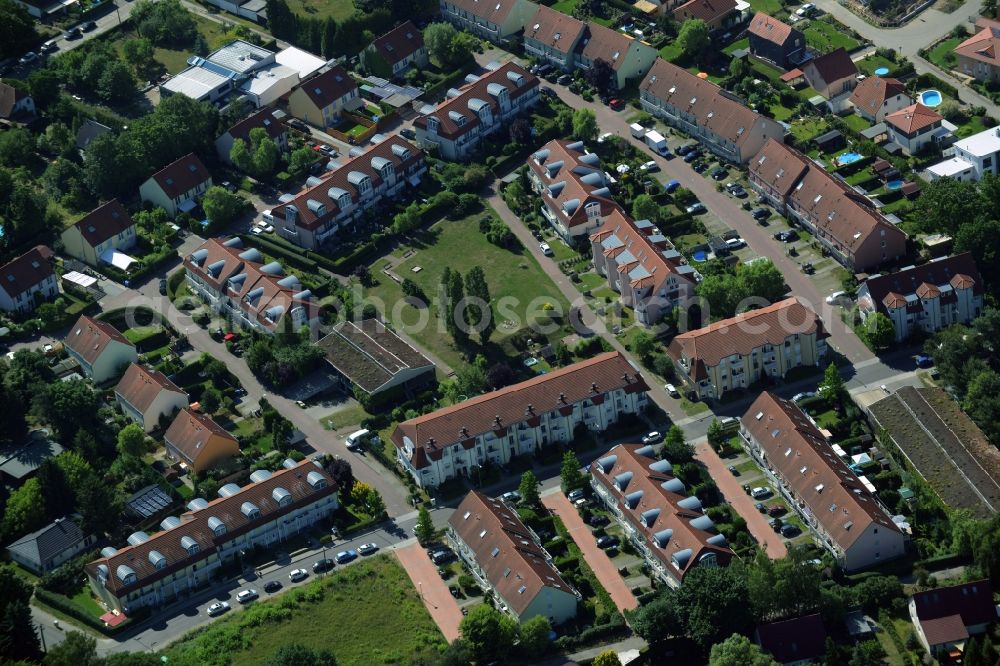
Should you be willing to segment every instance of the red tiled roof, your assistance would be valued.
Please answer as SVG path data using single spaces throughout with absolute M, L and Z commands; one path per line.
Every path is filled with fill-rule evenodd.
M 91 247 L 95 247 L 107 240 L 123 232 L 134 225 L 132 218 L 122 204 L 117 199 L 113 199 L 107 203 L 100 206 L 87 215 L 74 225 L 79 231 L 84 239 Z
M 866 78 L 856 87 L 849 99 L 852 104 L 873 116 L 880 110 L 886 101 L 900 95 L 908 96 L 905 85 L 900 81 L 894 78 L 884 78 L 876 76 Z
M 793 28 L 787 24 L 763 12 L 757 12 L 751 20 L 749 24 L 747 32 L 763 39 L 779 45 L 784 45 L 793 32 Z
M 497 69 L 482 75 L 478 80 L 461 88 L 457 96 L 445 100 L 430 113 L 419 117 L 412 124 L 426 130 L 428 118 L 436 118 L 439 123 L 438 135 L 454 140 L 467 133 L 480 124 L 479 114 L 469 106 L 482 101 L 491 107 L 495 119 L 500 116 L 500 108 L 498 102 L 489 91 L 490 86 L 498 85 L 507 89 L 509 98 L 513 101 L 539 85 L 538 78 L 513 62 L 507 62 Z M 461 116 L 465 120 L 461 125 L 451 117 L 453 113 Z
M 88 363 L 93 363 L 104 351 L 111 342 L 117 342 L 131 347 L 135 347 L 115 327 L 106 322 L 82 315 L 71 329 L 64 341 L 65 346 L 80 356 Z
M 474 491 L 468 494 L 449 519 L 449 525 L 459 537 L 473 552 L 488 581 L 512 610 L 519 615 L 526 611 L 543 588 L 550 588 L 575 596 L 575 590 L 565 582 L 542 548 L 537 544 L 531 532 L 523 523 L 515 512 L 501 501 Z
M 816 333 L 819 340 L 827 336 L 822 321 L 819 316 L 796 297 L 792 297 L 757 310 L 748 311 L 693 331 L 682 333 L 675 337 L 669 348 L 677 360 L 683 358 L 691 362 L 701 361 L 708 367 L 717 366 L 722 359 L 733 354 L 748 354 L 764 344 L 781 345 L 789 335 Z
M 335 65 L 328 70 L 301 83 L 300 87 L 309 99 L 320 109 L 326 108 L 353 90 L 358 88 L 357 84 L 347 71 L 341 65 Z
M 583 34 L 587 25 L 582 21 L 544 5 L 539 5 L 534 15 L 526 24 L 524 34 L 525 39 L 533 39 L 564 54 L 569 53 Z
M 962 641 L 968 638 L 969 634 L 960 615 L 956 614 L 930 620 L 924 620 L 919 622 L 929 646 L 935 646 Z
M 582 51 L 582 56 L 592 62 L 598 59 L 606 60 L 616 72 L 625 61 L 627 55 L 630 50 L 638 51 L 644 48 L 650 49 L 653 48 L 621 32 L 590 21 L 586 25 L 586 31 L 581 41 Z
M 818 75 L 821 81 L 815 83 L 811 80 L 809 84 L 816 88 L 821 88 L 843 79 L 856 76 L 858 71 L 856 66 L 845 49 L 842 47 L 809 61 L 802 67 L 807 79 L 814 73 Z
M 1000 29 L 988 26 L 981 30 L 971 37 L 961 43 L 954 49 L 954 53 L 995 67 L 1000 65 L 1000 59 L 998 55 L 1000 51 Z
M 10 297 L 15 297 L 31 289 L 54 274 L 51 261 L 53 255 L 51 250 L 46 246 L 38 245 L 0 267 L 0 286 Z
M 543 414 L 562 406 L 571 406 L 595 395 L 591 388 L 595 385 L 599 395 L 621 388 L 629 393 L 647 391 L 648 386 L 640 374 L 620 352 L 608 352 L 521 382 L 400 423 L 391 437 L 396 447 L 402 449 L 404 436 L 414 444 L 413 464 L 417 468 L 427 467 L 428 459 L 440 459 L 444 447 L 499 429 L 495 418 L 500 417 L 500 430 L 529 419 L 531 414 Z
M 143 414 L 150 407 L 161 391 L 168 391 L 182 395 L 187 396 L 186 392 L 176 385 L 162 373 L 154 369 L 145 367 L 136 363 L 131 363 L 115 389 L 115 393 Z
M 674 16 L 680 20 L 685 18 L 700 19 L 710 24 L 736 11 L 736 0 L 689 0 L 673 10 Z
M 834 453 L 828 441 L 796 404 L 765 391 L 754 402 L 741 419 L 743 427 L 758 444 L 767 460 L 795 498 L 804 504 L 834 542 L 845 551 L 873 524 L 898 535 L 899 529 L 882 507 L 843 460 Z
M 553 139 L 529 157 L 528 165 L 545 187 L 541 195 L 550 210 L 556 214 L 567 228 L 589 223 L 589 218 L 586 211 L 587 205 L 595 202 L 600 205 L 602 217 L 614 210 L 620 210 L 618 205 L 611 197 L 605 182 L 604 170 L 597 155 L 586 151 L 582 141 L 571 142 L 563 139 Z
M 887 308 L 900 308 L 906 305 L 906 294 L 916 294 L 922 298 L 940 295 L 940 286 L 949 285 L 953 288 L 973 288 L 975 294 L 983 294 L 984 283 L 971 253 L 966 252 L 948 257 L 937 259 L 918 266 L 914 266 L 892 273 L 870 277 L 865 282 L 862 289 L 868 293 L 871 303 L 883 305 Z M 877 308 L 884 313 L 885 308 Z
M 261 109 L 229 128 L 228 133 L 233 139 L 241 139 L 248 141 L 251 130 L 259 128 L 265 130 L 270 138 L 276 139 L 288 131 L 284 121 L 274 116 L 274 109 L 265 107 Z
M 169 198 L 173 199 L 182 195 L 211 178 L 209 172 L 197 156 L 193 153 L 189 153 L 173 162 L 153 175 L 152 178 Z
M 468 14 L 499 26 L 503 24 L 509 14 L 519 0 L 449 0 L 449 3 Z
M 819 613 L 807 616 L 757 626 L 756 639 L 762 650 L 772 655 L 777 662 L 781 664 L 806 660 L 812 661 L 822 656 L 825 652 L 825 642 L 827 634 Z
M 421 32 L 412 21 L 408 20 L 374 40 L 372 45 L 386 63 L 392 65 L 405 59 L 425 46 Z
M 296 226 L 314 230 L 341 213 L 338 199 L 330 195 L 331 191 L 339 195 L 338 190 L 350 195 L 352 203 L 360 202 L 362 195 L 354 181 L 365 175 L 371 180 L 373 190 L 383 182 L 379 167 L 386 161 L 392 164 L 399 179 L 405 179 L 405 171 L 424 158 L 424 151 L 394 135 L 349 160 L 323 177 L 322 182 L 298 193 L 292 201 L 276 206 L 272 211 L 272 215 L 284 219 L 286 209 L 293 204 L 297 212 Z M 320 214 L 309 205 L 310 200 L 322 205 L 324 213 Z
M 716 565 L 727 566 L 733 555 L 724 536 L 718 533 L 713 523 L 703 512 L 700 501 L 695 496 L 689 496 L 682 482 L 674 477 L 669 461 L 657 459 L 652 447 L 635 444 L 618 444 L 590 465 L 592 478 L 602 485 L 613 499 L 620 512 L 642 537 L 649 552 L 662 562 L 665 569 L 680 580 L 707 556 L 714 556 Z
M 165 442 L 175 449 L 179 451 L 190 461 L 195 462 L 205 450 L 204 444 L 212 436 L 219 437 L 229 441 L 234 454 L 239 452 L 239 445 L 237 439 L 218 424 L 209 416 L 196 412 L 186 407 L 178 413 L 164 435 Z
M 964 626 L 971 626 L 998 621 L 997 612 L 993 600 L 993 589 L 989 580 L 983 579 L 958 585 L 936 588 L 915 593 L 912 596 L 917 616 L 922 622 L 955 615 L 959 615 Z
M 916 103 L 886 116 L 885 121 L 910 136 L 944 119 L 941 115 L 920 103 Z

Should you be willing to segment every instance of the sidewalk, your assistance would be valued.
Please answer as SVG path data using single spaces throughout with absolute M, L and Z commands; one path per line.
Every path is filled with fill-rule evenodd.
M 542 496 L 542 503 L 560 518 L 582 552 L 587 563 L 605 588 L 620 611 L 633 610 L 639 606 L 635 596 L 604 551 L 599 548 L 591 531 L 583 522 L 577 511 L 562 492 L 558 489 Z
M 463 617 L 460 608 L 425 551 L 417 542 L 407 546 L 394 549 L 395 554 L 421 596 L 427 609 L 449 643 L 460 637 L 459 625 Z

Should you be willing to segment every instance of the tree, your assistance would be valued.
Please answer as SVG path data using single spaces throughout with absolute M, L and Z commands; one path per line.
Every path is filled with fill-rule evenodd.
M 543 615 L 536 615 L 523 623 L 520 627 L 520 650 L 522 654 L 531 659 L 536 659 L 543 655 L 550 648 L 550 641 L 549 636 L 552 630 L 549 620 Z
M 888 608 L 893 600 L 903 596 L 903 588 L 896 576 L 878 575 L 867 578 L 855 587 L 857 594 L 857 601 L 868 613 L 876 613 L 878 608 Z
M 60 77 L 55 71 L 49 68 L 36 70 L 29 75 L 27 80 L 35 105 L 39 107 L 46 108 L 60 99 Z
M 265 662 L 265 666 L 336 666 L 337 662 L 333 654 L 327 650 L 310 648 L 297 643 L 290 643 L 277 648 Z
M 717 451 L 725 444 L 726 438 L 724 430 L 720 422 L 717 418 L 713 418 L 709 426 L 707 433 L 707 439 L 709 444 Z
M 252 168 L 252 156 L 247 142 L 240 138 L 234 140 L 229 156 L 230 160 L 234 166 L 242 171 L 249 173 Z
M 31 661 L 37 661 L 41 655 L 39 640 L 28 603 L 17 599 L 6 604 L 3 615 L 0 619 L 0 661 L 16 661 L 20 660 Z
M 630 347 L 631 350 L 644 364 L 648 362 L 655 350 L 655 339 L 649 334 L 644 331 L 639 331 L 633 337 Z
M 414 530 L 414 534 L 420 544 L 425 545 L 432 542 L 436 535 L 436 531 L 430 513 L 425 505 L 421 504 L 418 511 L 418 519 Z
M 525 145 L 532 139 L 532 128 L 530 122 L 524 118 L 517 118 L 509 125 L 509 134 L 511 143 Z
M 136 81 L 131 69 L 127 64 L 121 61 L 113 61 L 106 64 L 104 69 L 98 80 L 96 87 L 97 95 L 104 101 L 111 105 L 125 105 L 135 98 L 137 91 Z
M 141 78 L 149 78 L 152 73 L 160 66 L 156 61 L 154 56 L 155 52 L 153 45 L 148 39 L 142 38 L 133 38 L 125 41 L 122 46 L 122 53 L 125 61 L 131 65 L 136 75 Z
M 234 194 L 219 186 L 213 186 L 208 189 L 202 200 L 202 206 L 212 228 L 219 230 L 234 222 L 244 211 L 248 205 L 245 199 Z
M 665 441 L 663 448 L 663 454 L 672 464 L 681 464 L 693 461 L 693 449 L 685 440 L 684 432 L 678 425 L 672 425 L 666 434 Z
M 280 151 L 274 140 L 261 128 L 253 128 L 249 135 L 254 148 L 252 158 L 252 168 L 251 175 L 257 178 L 261 178 L 272 175 L 277 167 L 280 155 Z
M 651 644 L 660 643 L 674 636 L 683 635 L 684 631 L 684 621 L 678 610 L 676 590 L 665 588 L 653 600 L 632 611 L 627 612 L 629 623 L 638 635 Z
M 561 472 L 561 485 L 564 492 L 567 492 L 584 487 L 585 482 L 585 478 L 581 470 L 581 464 L 576 455 L 573 451 L 567 450 L 563 457 Z
M 78 631 L 68 631 L 61 642 L 49 648 L 43 661 L 44 666 L 100 666 L 103 662 L 98 657 L 96 651 L 96 640 Z
M 467 273 L 465 281 L 467 299 L 466 308 L 468 322 L 473 330 L 476 330 L 483 345 L 487 344 L 496 326 L 495 318 L 492 310 L 490 293 L 486 280 L 484 271 L 481 266 L 475 266 Z
M 588 109 L 578 109 L 573 112 L 572 121 L 572 135 L 574 139 L 587 141 L 596 139 L 598 132 L 598 126 L 594 112 Z
M 201 396 L 200 401 L 202 409 L 205 414 L 213 414 L 218 410 L 222 400 L 221 392 L 212 385 L 204 390 Z M 276 446 L 279 443 L 275 441 Z
M 458 271 L 450 271 L 447 266 L 442 279 L 446 280 L 445 285 L 447 302 L 445 312 L 447 319 L 445 323 L 448 331 L 452 336 L 457 346 L 462 347 L 468 342 L 470 329 L 466 317 L 466 309 L 461 307 L 464 296 L 464 284 L 462 276 Z
M 46 521 L 45 497 L 42 492 L 41 484 L 37 478 L 27 480 L 20 488 L 11 493 L 7 499 L 2 520 L 3 533 L 7 537 L 17 537 L 42 527 Z
M 886 349 L 894 343 L 896 334 L 894 326 L 891 320 L 883 313 L 877 312 L 870 315 L 864 323 L 863 335 L 870 346 L 878 351 Z
M 782 299 L 786 293 L 785 281 L 783 275 L 770 259 L 767 259 L 740 265 L 737 276 L 742 281 L 745 297 L 756 297 L 770 302 L 774 302 Z
M 327 472 L 341 489 L 353 488 L 354 482 L 353 470 L 350 463 L 342 458 L 338 457 L 333 457 L 327 463 L 325 467 Z
M 518 489 L 518 491 L 521 496 L 523 504 L 530 507 L 537 507 L 540 503 L 540 483 L 533 471 L 527 470 L 522 474 Z
M 423 35 L 425 44 L 430 55 L 436 58 L 443 63 L 447 62 L 451 53 L 451 44 L 453 40 L 458 33 L 454 26 L 446 22 L 430 23 L 424 30 Z
M 22 5 L 12 0 L 0 0 L 0 58 L 15 57 L 21 55 L 39 41 L 36 25 L 33 18 Z
M 140 457 L 147 452 L 146 435 L 141 426 L 136 423 L 131 423 L 119 431 L 117 438 L 117 450 L 120 455 L 126 455 L 136 457 Z
M 975 259 L 976 265 L 982 275 L 997 276 L 1000 272 L 1000 248 L 996 247 L 995 239 L 1000 237 L 1000 220 L 989 220 L 976 223 L 965 224 L 961 226 L 955 236 L 955 252 L 971 252 Z
M 502 220 L 494 219 L 490 224 L 489 229 L 486 234 L 488 242 L 497 246 L 510 249 L 516 246 L 516 238 L 511 230 Z
M 88 383 L 80 379 L 50 383 L 41 394 L 37 395 L 31 410 L 50 423 L 63 441 L 69 441 L 78 431 L 94 421 L 98 410 L 98 399 Z
M 198 33 L 196 24 L 192 15 L 176 0 L 157 1 L 147 0 L 140 0 L 132 7 L 131 18 L 138 34 L 158 46 L 190 46 Z
M 79 487 L 74 488 L 76 496 L 77 506 L 82 518 L 81 528 L 84 533 L 102 534 L 116 527 L 121 511 L 121 507 L 115 492 L 115 488 L 107 485 L 96 474 L 86 478 Z
M 963 408 L 968 414 L 983 430 L 993 443 L 1000 444 L 1000 374 L 990 369 L 978 374 L 969 382 L 963 404 Z
M 956 236 L 960 226 L 978 221 L 989 211 L 988 204 L 980 194 L 976 182 L 970 181 L 966 182 L 950 178 L 942 178 L 927 184 L 921 191 L 921 195 L 916 204 L 914 219 L 918 221 L 920 229 L 927 232 L 941 232 Z
M 767 654 L 763 653 L 759 646 L 751 642 L 746 636 L 734 633 L 722 642 L 712 646 L 709 658 L 709 666 L 777 666 L 777 662 Z
M 685 622 L 688 636 L 704 648 L 721 641 L 723 637 L 736 633 L 748 633 L 753 624 L 751 610 L 747 602 L 747 586 L 739 567 L 709 567 L 697 566 L 685 576 L 685 584 L 677 591 L 677 602 L 681 616 L 686 618 Z
M 324 58 L 329 60 L 335 58 L 337 47 L 336 38 L 338 26 L 335 20 L 331 17 L 327 17 L 324 22 L 322 27 L 321 46 L 322 53 Z
M 19 127 L 0 133 L 0 163 L 10 167 L 23 166 L 28 166 L 34 153 L 35 143 L 31 134 L 26 130 Z
M 868 640 L 859 642 L 855 645 L 848 666 L 881 666 L 884 662 L 885 652 L 880 643 L 876 640 Z
M 591 666 L 621 666 L 621 662 L 617 654 L 614 650 L 609 649 L 595 656 Z
M 649 220 L 655 222 L 659 221 L 660 213 L 660 207 L 649 194 L 640 194 L 634 199 L 632 212 L 633 216 L 636 220 Z
M 597 58 L 593 62 L 590 68 L 584 72 L 584 79 L 597 90 L 599 94 L 610 94 L 616 87 L 615 73 L 612 64 L 603 58 Z
M 677 38 L 677 43 L 687 58 L 696 58 L 700 56 L 710 44 L 710 39 L 708 27 L 704 21 L 700 19 L 690 19 L 683 22 Z
M 295 150 L 290 154 L 289 159 L 288 172 L 297 179 L 305 177 L 309 172 L 314 162 L 318 159 L 315 151 L 307 147 L 302 147 Z
M 487 382 L 490 388 L 494 390 L 499 389 L 514 383 L 515 377 L 514 371 L 507 365 L 503 363 L 496 363 L 487 371 Z
M 842 398 L 845 391 L 843 379 L 834 363 L 830 363 L 827 367 L 824 373 L 824 378 L 818 387 L 818 394 L 831 405 L 838 403 Z
M 74 499 L 72 489 L 62 469 L 54 458 L 46 458 L 41 463 L 36 473 L 42 495 L 45 499 L 45 511 L 49 520 L 54 520 L 68 515 L 74 511 Z
M 512 650 L 514 641 L 518 634 L 518 627 L 515 620 L 507 615 L 486 604 L 473 607 L 460 623 L 460 633 L 480 661 L 486 660 L 507 654 Z

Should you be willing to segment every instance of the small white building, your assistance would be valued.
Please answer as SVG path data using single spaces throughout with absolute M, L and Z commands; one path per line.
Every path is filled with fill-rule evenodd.
M 932 181 L 944 177 L 948 177 L 964 181 L 979 181 L 986 173 L 997 174 L 1000 163 L 1000 127 L 994 127 L 956 142 L 950 147 L 951 157 L 928 168 L 927 171 Z
M 78 527 L 79 516 L 58 518 L 54 522 L 30 534 L 24 536 L 6 547 L 11 560 L 38 575 L 42 575 L 57 568 L 83 551 L 94 546 L 97 541 L 96 536 L 86 534 Z

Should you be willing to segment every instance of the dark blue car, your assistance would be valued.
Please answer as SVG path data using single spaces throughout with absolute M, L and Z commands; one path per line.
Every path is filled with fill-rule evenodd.
M 670 193 L 676 190 L 681 184 L 679 180 L 674 179 L 670 181 L 664 185 L 666 192 Z

